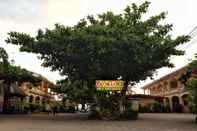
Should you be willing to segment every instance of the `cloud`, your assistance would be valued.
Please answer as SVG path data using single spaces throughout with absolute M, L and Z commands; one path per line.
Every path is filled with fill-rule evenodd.
M 0 13 L 0 18 L 3 20 L 15 20 L 19 21 L 28 20 L 32 20 L 36 18 L 37 17 L 41 17 L 43 10 L 42 12 L 44 5 L 45 7 L 45 2 L 48 2 L 45 0 L 0 0 L 0 8 L 1 12 Z

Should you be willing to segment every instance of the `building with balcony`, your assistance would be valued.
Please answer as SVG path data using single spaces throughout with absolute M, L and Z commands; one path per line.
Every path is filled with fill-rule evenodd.
M 178 80 L 182 74 L 186 69 L 186 67 L 183 67 L 157 80 L 156 80 L 149 84 L 143 87 L 144 91 L 144 94 L 154 96 L 160 96 L 164 98 L 163 101 L 163 102 L 165 106 L 169 106 L 172 112 L 180 112 L 180 108 L 181 110 L 181 112 L 189 112 L 188 99 L 189 92 L 187 91 L 186 90 L 183 84 Z
M 48 90 L 49 86 L 48 88 L 49 81 L 46 79 L 44 77 L 40 84 L 36 86 L 28 82 L 22 83 L 19 85 L 19 88 L 23 90 L 26 95 L 25 100 L 24 98 L 24 102 L 29 103 L 44 104 L 52 98 L 51 93 L 50 95 L 50 91 L 49 93 Z
M 9 113 L 14 113 L 32 111 L 30 112 L 37 110 L 37 111 L 41 111 L 45 109 L 45 107 L 46 103 L 54 100 L 54 96 L 49 91 L 49 84 L 51 84 L 51 82 L 47 80 L 47 79 L 40 75 L 35 73 L 32 74 L 41 78 L 41 82 L 37 83 L 39 84 L 33 85 L 32 83 L 28 82 L 19 83 L 19 82 L 12 83 L 9 88 L 0 81 L 0 112 Z

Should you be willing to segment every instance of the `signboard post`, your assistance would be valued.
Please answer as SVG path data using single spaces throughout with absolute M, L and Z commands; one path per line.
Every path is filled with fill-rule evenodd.
M 96 80 L 96 87 L 97 91 L 121 91 L 124 86 L 124 81 L 120 80 Z
M 118 93 L 123 90 L 124 85 L 124 81 L 120 80 L 96 80 L 96 90 L 100 93 L 97 93 L 102 95 L 100 96 L 106 96 L 106 98 L 112 96 L 112 97 L 116 97 L 117 95 L 117 99 L 114 101 L 111 100 L 113 99 L 108 99 L 107 102 L 111 103 L 109 102 L 117 103 L 116 107 L 118 104 L 119 106 L 119 110 L 118 110 L 121 114 L 122 112 L 122 118 L 130 119 L 134 120 L 132 119 L 137 119 L 138 115 L 138 112 L 139 108 L 138 101 L 136 100 L 126 101 L 124 104 L 125 104 L 125 108 L 129 109 L 128 110 L 124 110 L 123 107 L 124 107 L 123 105 L 123 100 L 119 97 L 121 96 L 114 93 L 113 94 L 113 90 L 114 92 L 119 91 Z M 100 110 L 100 108 L 96 109 L 99 110 Z M 100 99 L 103 100 L 104 102 L 104 99 Z M 127 101 L 127 105 L 126 104 Z M 113 112 L 112 110 L 111 112 Z

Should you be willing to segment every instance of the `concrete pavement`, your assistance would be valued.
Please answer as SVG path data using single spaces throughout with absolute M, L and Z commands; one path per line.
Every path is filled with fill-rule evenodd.
M 87 115 L 83 114 L 59 114 L 55 117 L 46 115 L 47 114 L 29 115 L 0 115 L 0 131 L 197 131 L 197 125 L 194 121 L 195 117 L 195 115 L 191 114 L 153 114 L 149 113 L 151 114 L 140 114 L 139 116 L 139 120 L 133 121 L 111 121 L 91 120 L 87 120 Z

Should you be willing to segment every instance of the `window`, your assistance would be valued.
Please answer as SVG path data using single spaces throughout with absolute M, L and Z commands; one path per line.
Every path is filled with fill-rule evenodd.
M 178 83 L 176 79 L 174 79 L 170 81 L 170 87 L 171 89 L 175 89 L 177 87 Z
M 29 103 L 32 103 L 34 98 L 32 95 L 29 97 Z

